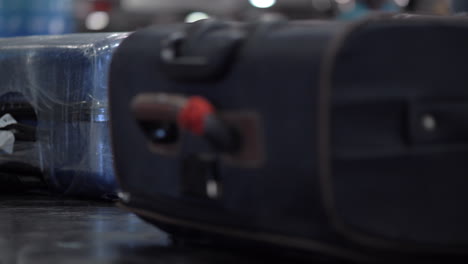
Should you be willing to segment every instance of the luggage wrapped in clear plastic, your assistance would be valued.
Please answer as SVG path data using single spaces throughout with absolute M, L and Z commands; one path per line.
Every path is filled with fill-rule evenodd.
M 0 39 L 0 181 L 3 189 L 46 188 L 54 192 L 69 195 L 107 197 L 114 194 L 116 189 L 109 139 L 107 104 L 107 89 L 108 71 L 112 53 L 127 34 L 123 33 L 101 33 L 97 34 L 77 34 L 57 36 L 41 36 Z

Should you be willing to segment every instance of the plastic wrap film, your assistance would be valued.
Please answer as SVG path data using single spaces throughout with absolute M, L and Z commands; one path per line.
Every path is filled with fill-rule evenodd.
M 127 33 L 99 33 L 97 34 L 77 34 L 57 36 L 41 36 L 0 39 L 0 179 L 4 187 L 20 185 L 29 188 L 44 187 L 57 193 L 68 195 L 103 197 L 112 197 L 115 193 L 116 185 L 114 177 L 113 164 L 108 125 L 108 102 L 107 98 L 108 74 L 112 54 Z

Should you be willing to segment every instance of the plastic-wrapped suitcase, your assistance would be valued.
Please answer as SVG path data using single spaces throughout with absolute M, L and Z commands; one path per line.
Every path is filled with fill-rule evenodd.
M 2 189 L 11 190 L 17 189 L 25 190 L 46 188 L 60 194 L 100 197 L 115 196 L 116 186 L 114 176 L 112 154 L 110 150 L 107 103 L 108 72 L 112 53 L 127 34 L 122 33 L 116 34 L 76 34 L 57 36 L 42 36 L 0 39 L 0 150 L 0 177 Z
M 176 235 L 197 234 L 209 238 L 251 242 L 359 261 L 432 261 L 465 258 L 468 251 L 468 121 L 468 91 L 467 87 L 468 55 L 468 18 L 420 17 L 397 15 L 372 17 L 355 22 L 289 22 L 277 19 L 250 24 L 223 22 L 207 20 L 194 25 L 158 26 L 134 33 L 125 40 L 115 54 L 111 67 L 110 88 L 111 122 L 117 174 L 122 190 L 122 206 Z

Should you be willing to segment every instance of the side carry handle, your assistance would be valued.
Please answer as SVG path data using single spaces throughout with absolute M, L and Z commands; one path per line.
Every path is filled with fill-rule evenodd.
M 233 153 L 240 149 L 240 136 L 238 131 L 224 122 L 218 115 L 214 106 L 206 99 L 200 96 L 194 96 L 188 97 L 177 95 L 173 95 L 161 93 L 138 94 L 133 100 L 131 104 L 131 109 L 135 116 L 154 143 L 161 144 L 172 144 L 178 141 L 179 130 L 184 130 L 196 135 L 204 138 L 208 141 L 215 151 L 223 153 Z

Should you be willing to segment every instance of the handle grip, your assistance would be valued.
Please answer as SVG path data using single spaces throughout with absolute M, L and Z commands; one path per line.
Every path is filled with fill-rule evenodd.
M 169 127 L 174 123 L 178 128 L 204 138 L 209 142 L 216 151 L 233 153 L 240 148 L 240 139 L 236 130 L 225 123 L 218 115 L 215 108 L 209 101 L 202 97 L 198 96 L 187 97 L 162 93 L 149 93 L 137 95 L 133 100 L 131 104 L 131 108 L 134 115 L 139 122 L 146 124 L 147 127 L 157 127 L 150 124 L 166 123 L 165 127 Z M 170 136 L 166 133 L 177 133 L 173 131 L 164 132 L 165 137 Z M 157 136 L 158 132 L 152 131 L 149 134 Z

